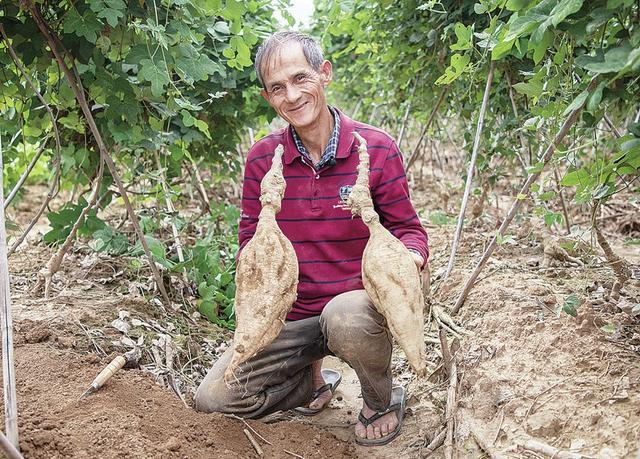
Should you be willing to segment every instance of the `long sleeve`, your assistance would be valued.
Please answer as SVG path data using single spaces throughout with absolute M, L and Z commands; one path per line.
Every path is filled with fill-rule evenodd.
M 404 170 L 402 156 L 395 142 L 391 141 L 387 151 L 387 155 L 383 166 L 380 180 L 371 191 L 376 210 L 380 216 L 382 224 L 409 249 L 414 250 L 420 254 L 426 263 L 429 254 L 427 233 L 422 226 L 410 199 L 408 182 Z
M 259 214 L 261 210 L 260 195 L 260 183 L 263 177 L 266 172 L 261 170 L 258 166 L 260 158 L 254 154 L 254 148 L 249 153 L 247 163 L 245 167 L 241 205 L 241 213 L 238 232 L 239 253 L 255 234 Z

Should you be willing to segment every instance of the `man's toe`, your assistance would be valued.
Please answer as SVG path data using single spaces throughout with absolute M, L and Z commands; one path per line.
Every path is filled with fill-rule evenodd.
M 375 439 L 374 427 L 372 425 L 368 425 L 366 429 L 367 433 L 367 438 L 370 439 Z

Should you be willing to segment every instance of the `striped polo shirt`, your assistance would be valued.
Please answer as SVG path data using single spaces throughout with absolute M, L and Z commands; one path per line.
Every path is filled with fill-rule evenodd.
M 254 235 L 260 211 L 260 182 L 270 167 L 274 151 L 278 144 L 284 145 L 283 170 L 286 186 L 281 211 L 275 216 L 279 227 L 292 243 L 299 262 L 299 281 L 296 301 L 287 317 L 290 321 L 319 315 L 327 302 L 337 295 L 352 290 L 363 289 L 361 274 L 362 255 L 369 236 L 368 229 L 359 216 L 353 217 L 345 201 L 356 179 L 359 160 L 357 150 L 358 144 L 351 132 L 356 131 L 366 139 L 370 156 L 370 185 L 373 202 L 382 224 L 408 248 L 420 254 L 426 262 L 428 255 L 428 239 L 410 200 L 408 185 L 404 171 L 402 156 L 394 140 L 382 130 L 351 119 L 336 109 L 340 119 L 340 132 L 334 165 L 328 165 L 317 170 L 305 161 L 294 143 L 291 126 L 277 130 L 254 144 L 248 154 L 244 176 L 241 219 L 239 225 L 240 251 Z

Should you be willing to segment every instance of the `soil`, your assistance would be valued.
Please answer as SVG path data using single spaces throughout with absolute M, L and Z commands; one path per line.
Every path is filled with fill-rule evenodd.
M 15 338 L 15 356 L 21 447 L 25 458 L 90 457 L 112 458 L 129 457 L 249 458 L 258 456 L 243 431 L 247 426 L 243 421 L 219 415 L 197 413 L 190 407 L 193 390 L 212 361 L 222 352 L 231 335 L 182 310 L 165 311 L 148 300 L 154 294 L 143 271 L 134 276 L 121 260 L 95 254 L 82 243 L 66 259 L 53 287 L 53 296 L 47 300 L 33 290 L 38 272 L 52 252 L 38 244 L 39 236 L 36 232 L 10 260 Z M 578 267 L 561 261 L 550 267 L 543 267 L 543 235 L 536 220 L 514 223 L 514 242 L 502 245 L 487 265 L 455 321 L 465 329 L 457 355 L 460 377 L 455 435 L 461 457 L 483 457 L 471 431 L 504 457 L 547 457 L 523 446 L 532 439 L 566 450 L 601 459 L 635 457 L 640 441 L 640 321 L 605 299 L 614 276 L 596 251 L 583 257 L 586 266 Z M 254 435 L 267 458 L 318 457 L 345 458 L 417 458 L 444 425 L 447 380 L 440 369 L 439 346 L 429 344 L 429 380 L 415 380 L 401 351 L 396 350 L 393 361 L 395 383 L 408 387 L 408 407 L 402 435 L 388 446 L 374 448 L 354 446 L 353 427 L 362 402 L 356 374 L 339 359 L 327 358 L 324 365 L 343 371 L 343 381 L 328 409 L 311 419 L 284 412 L 248 424 L 271 444 Z M 424 219 L 431 239 L 432 305 L 450 308 L 493 232 L 498 211 L 489 209 L 467 224 L 452 276 L 443 280 L 454 227 L 433 225 Z M 127 340 L 141 340 L 144 351 L 139 368 L 119 371 L 102 389 L 82 400 L 78 398 L 112 357 L 127 350 Z M 640 247 L 622 244 L 622 236 L 611 229 L 607 233 L 615 250 L 631 263 L 635 274 L 622 291 L 622 302 L 640 303 Z M 414 188 L 413 200 L 421 215 L 439 207 L 439 194 L 435 185 Z M 166 340 L 175 344 L 176 358 L 158 362 L 158 350 Z M 575 295 L 579 303 L 575 319 L 561 310 L 568 296 Z M 118 318 L 131 326 L 133 319 L 144 322 L 123 333 L 110 324 Z M 425 333 L 433 338 L 437 332 L 431 323 Z M 33 207 L 26 204 L 18 206 L 25 213 Z M 441 447 L 431 457 L 444 457 Z M 20 213 L 12 220 L 23 221 Z

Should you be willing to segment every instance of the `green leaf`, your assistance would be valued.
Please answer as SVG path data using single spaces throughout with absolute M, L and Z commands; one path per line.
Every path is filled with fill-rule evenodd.
M 542 39 L 535 47 L 533 55 L 533 60 L 536 65 L 541 61 L 544 56 L 546 52 L 553 43 L 555 37 L 553 32 L 549 30 L 546 30 L 543 35 Z
M 491 60 L 499 60 L 510 52 L 515 42 L 515 38 L 514 40 L 506 41 L 503 40 L 498 42 L 498 44 L 492 49 Z
M 470 49 L 472 46 L 472 35 L 473 31 L 472 26 L 465 26 L 461 23 L 456 23 L 454 29 L 457 39 L 457 43 L 450 46 L 450 50 L 461 50 L 459 51 Z
M 139 62 L 141 67 L 138 73 L 138 78 L 144 81 L 147 81 L 151 83 L 151 91 L 154 96 L 159 97 L 164 92 L 164 86 L 170 82 L 170 79 L 165 67 L 164 61 L 160 60 L 159 62 L 160 66 L 156 66 L 154 62 L 149 59 L 144 59 Z
M 512 16 L 509 22 L 509 31 L 503 40 L 508 41 L 513 40 L 521 36 L 530 34 L 533 31 L 543 22 L 548 18 L 540 14 L 530 13 L 520 17 Z
M 234 20 L 239 20 L 242 16 L 246 10 L 243 2 L 235 0 L 227 0 L 225 6 L 225 7 L 222 11 L 222 15 L 225 19 Z
M 479 15 L 487 12 L 487 10 L 486 6 L 480 3 L 475 3 L 473 7 L 474 8 L 474 12 Z
M 98 18 L 104 18 L 111 27 L 116 27 L 120 18 L 124 18 L 124 10 L 126 9 L 126 5 L 123 0 L 90 0 L 90 7 L 96 14 Z
M 563 113 L 563 117 L 567 115 L 573 111 L 579 108 L 583 105 L 587 98 L 589 94 L 590 93 L 586 90 L 585 90 L 577 96 L 569 105 L 565 110 Z
M 605 325 L 600 328 L 603 332 L 610 334 L 616 333 L 617 327 L 615 324 L 610 323 L 606 325 Z
M 565 18 L 581 9 L 584 0 L 561 0 L 553 9 L 551 12 L 551 21 L 554 27 L 561 23 Z
M 564 312 L 573 317 L 577 317 L 577 306 L 579 306 L 581 302 L 579 298 L 574 294 L 569 294 L 565 299 L 562 309 Z
M 539 98 L 543 91 L 543 82 L 530 80 L 529 82 L 521 82 L 514 85 L 513 84 L 513 88 L 519 93 L 524 94 L 528 96 Z
M 589 172 L 584 169 L 580 169 L 566 174 L 561 181 L 562 186 L 572 186 L 583 185 L 588 184 L 591 180 Z
M 597 74 L 602 73 L 608 73 L 621 71 L 627 65 L 631 55 L 631 49 L 628 45 L 622 47 L 614 48 L 607 51 L 604 55 L 600 54 L 595 56 L 589 56 L 583 55 L 576 58 L 575 62 L 578 66 Z
M 79 37 L 83 37 L 91 43 L 95 44 L 98 36 L 103 27 L 102 23 L 98 19 L 93 11 L 89 10 L 85 10 L 83 17 L 79 15 L 75 7 L 72 7 L 66 16 L 63 26 L 64 33 L 72 33 Z
M 508 0 L 505 6 L 507 10 L 512 11 L 519 11 L 523 9 L 529 4 L 530 0 Z
M 597 86 L 593 92 L 589 96 L 586 106 L 586 110 L 591 113 L 595 112 L 598 108 L 601 101 L 602 100 L 603 90 L 607 83 L 606 81 L 601 81 Z

